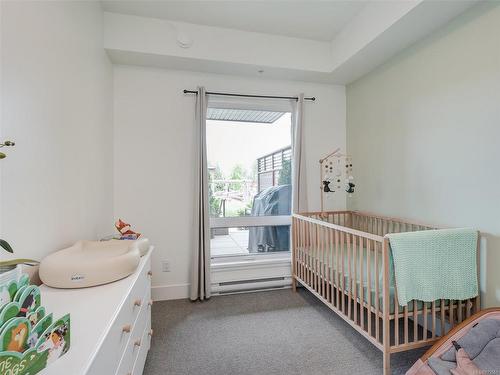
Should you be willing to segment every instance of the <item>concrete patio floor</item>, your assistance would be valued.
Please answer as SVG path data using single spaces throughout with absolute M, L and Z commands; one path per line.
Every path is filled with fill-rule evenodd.
M 248 249 L 249 231 L 248 229 L 243 230 L 236 228 L 229 228 L 229 235 L 216 235 L 211 241 L 211 253 L 212 257 L 231 255 L 248 255 L 249 253 Z

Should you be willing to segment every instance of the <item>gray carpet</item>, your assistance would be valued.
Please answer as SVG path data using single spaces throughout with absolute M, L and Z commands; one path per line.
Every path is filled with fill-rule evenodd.
M 148 355 L 144 375 L 303 375 L 382 374 L 382 353 L 356 332 L 345 322 L 308 292 L 302 290 L 297 293 L 287 290 L 274 291 L 213 297 L 204 303 L 183 300 L 158 302 L 153 305 L 152 316 L 154 333 L 151 350 Z M 426 349 L 421 349 L 392 355 L 391 360 L 393 374 L 403 374 Z

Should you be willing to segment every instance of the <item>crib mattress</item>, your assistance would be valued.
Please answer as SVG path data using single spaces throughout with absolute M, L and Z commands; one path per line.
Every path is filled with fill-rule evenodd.
M 342 246 L 339 247 L 339 259 L 342 250 L 344 251 L 344 279 L 343 288 L 346 292 L 350 292 L 349 277 L 350 274 L 357 277 L 358 281 L 350 280 L 356 284 L 356 295 L 360 298 L 360 270 L 359 266 L 360 260 L 359 253 L 360 249 L 363 250 L 362 262 L 363 286 L 363 301 L 368 304 L 369 296 L 368 289 L 370 289 L 371 298 L 370 302 L 373 307 L 376 303 L 376 289 L 377 284 L 375 279 L 376 271 L 375 259 L 373 251 L 370 255 L 370 283 L 368 280 L 368 272 L 367 264 L 368 260 L 366 248 L 357 248 L 356 251 L 356 275 L 354 271 L 354 263 L 352 249 L 350 250 L 351 254 L 351 272 L 349 272 L 349 260 L 347 256 L 347 245 L 342 249 Z M 316 261 L 322 266 L 326 265 L 334 280 L 337 280 L 337 262 L 335 255 L 331 256 L 323 255 L 321 251 L 315 252 L 314 251 L 310 254 L 312 262 Z M 381 256 L 379 256 L 377 265 L 379 277 L 378 278 L 379 302 L 380 311 L 383 311 L 383 282 L 382 263 Z M 391 262 L 389 279 L 390 287 L 390 314 L 395 314 L 394 301 L 395 286 L 394 269 Z M 421 301 L 417 301 L 417 311 L 423 310 L 425 304 Z M 414 307 L 414 303 L 410 302 L 408 305 L 408 311 L 413 313 Z M 404 306 L 399 306 L 398 313 L 404 313 Z M 427 308 L 431 308 L 431 302 L 426 302 Z M 436 306 L 440 306 L 440 300 L 436 300 Z M 445 307 L 450 302 L 445 299 Z M 338 273 L 340 279 L 341 270 Z

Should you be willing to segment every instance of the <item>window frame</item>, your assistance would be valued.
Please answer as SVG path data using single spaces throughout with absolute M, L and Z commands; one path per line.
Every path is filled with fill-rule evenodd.
M 282 112 L 293 113 L 293 102 L 286 100 L 275 100 L 269 99 L 247 98 L 219 97 L 209 97 L 209 99 L 207 107 L 232 109 L 232 108 Z M 288 215 L 264 216 L 213 217 L 210 217 L 210 230 L 220 228 L 249 227 L 276 226 L 291 226 L 292 222 L 292 213 Z M 236 258 L 242 262 L 252 262 L 257 260 L 261 261 L 276 262 L 285 261 L 289 262 L 291 259 L 291 240 L 290 243 L 290 249 L 286 251 L 252 254 L 242 254 L 211 256 L 212 263 L 217 264 L 233 262 Z M 293 122 L 293 117 L 292 115 L 290 134 L 292 144 Z M 292 165 L 293 163 L 293 152 L 292 154 Z

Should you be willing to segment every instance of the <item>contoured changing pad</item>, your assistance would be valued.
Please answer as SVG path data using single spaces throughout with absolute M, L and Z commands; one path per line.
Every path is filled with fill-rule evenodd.
M 134 272 L 140 261 L 140 257 L 146 253 L 150 242 L 145 238 L 137 241 L 123 240 L 97 241 L 79 241 L 70 247 L 51 254 L 42 260 L 40 264 L 39 275 L 44 284 L 57 288 L 80 288 L 94 286 L 109 283 L 126 277 Z

